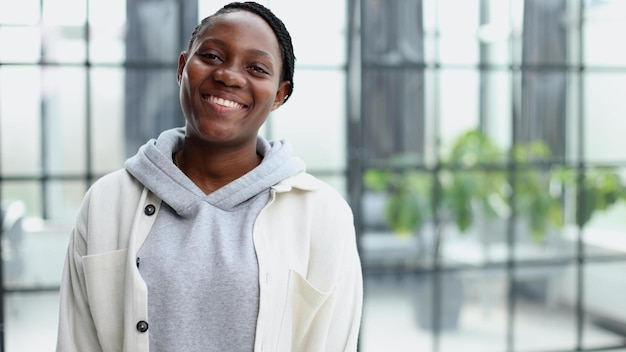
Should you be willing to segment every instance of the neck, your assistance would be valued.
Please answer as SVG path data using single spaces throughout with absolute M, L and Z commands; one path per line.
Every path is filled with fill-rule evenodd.
M 209 194 L 240 177 L 249 172 L 261 163 L 262 157 L 256 153 L 256 148 L 229 152 L 222 151 L 218 152 L 204 149 L 200 150 L 196 150 L 187 143 L 184 143 L 182 149 L 173 155 L 174 164 L 194 182 L 205 194 Z

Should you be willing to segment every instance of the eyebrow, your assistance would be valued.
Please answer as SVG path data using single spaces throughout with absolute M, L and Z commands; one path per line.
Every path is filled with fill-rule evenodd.
M 247 52 L 255 56 L 260 56 L 268 58 L 273 60 L 274 58 L 271 54 L 263 50 L 259 49 L 248 49 Z M 216 38 L 206 38 L 199 43 L 199 47 L 201 47 L 203 43 L 208 42 L 214 43 L 221 46 L 226 47 L 228 47 L 228 44 L 224 41 L 220 39 Z

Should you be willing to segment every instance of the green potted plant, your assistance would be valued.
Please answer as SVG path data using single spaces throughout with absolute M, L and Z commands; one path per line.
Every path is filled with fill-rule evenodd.
M 490 139 L 479 130 L 469 130 L 455 139 L 448 154 L 442 159 L 441 169 L 435 178 L 433 172 L 418 170 L 406 165 L 392 169 L 369 169 L 364 176 L 364 185 L 369 190 L 388 193 L 384 216 L 387 226 L 396 233 L 405 235 L 416 233 L 422 225 L 432 217 L 433 209 L 437 207 L 442 221 L 454 223 L 460 233 L 466 233 L 475 222 L 477 216 L 493 219 L 507 218 L 513 207 L 511 199 L 515 201 L 515 210 L 519 219 L 527 219 L 533 240 L 541 241 L 551 226 L 558 228 L 563 224 L 561 193 L 552 191 L 556 179 L 565 185 L 572 185 L 575 174 L 562 168 L 554 169 L 550 167 L 551 152 L 544 142 L 534 142 L 515 145 L 511 154 L 514 160 L 513 169 L 506 169 L 506 159 L 509 154 L 503 151 Z M 609 196 L 598 196 L 598 203 L 591 208 L 596 209 L 617 196 L 614 184 L 620 184 L 614 174 L 610 179 L 612 183 L 597 188 L 598 180 L 596 176 L 588 182 L 590 197 L 596 197 L 596 192 L 614 190 Z M 440 203 L 434 204 L 433 189 L 436 185 L 440 190 Z M 591 193 L 592 185 L 596 188 Z M 511 198 L 512 191 L 516 195 Z
M 458 137 L 451 147 L 449 156 L 443 159 L 441 170 L 436 175 L 429 171 L 416 169 L 406 165 L 402 165 L 393 169 L 368 169 L 364 176 L 364 184 L 367 190 L 387 193 L 387 200 L 384 217 L 387 226 L 396 233 L 403 235 L 416 233 L 426 221 L 431 219 L 434 207 L 438 207 L 442 220 L 453 222 L 461 233 L 465 233 L 474 222 L 477 207 L 482 208 L 481 213 L 491 217 L 501 216 L 501 209 L 506 200 L 507 184 L 506 174 L 502 171 L 485 169 L 483 165 L 495 165 L 502 162 L 504 155 L 495 144 L 479 131 L 471 130 Z M 433 195 L 433 187 L 438 187 L 441 191 L 440 203 L 436 204 Z
M 585 226 L 597 212 L 606 211 L 621 200 L 626 200 L 626 189 L 616 168 L 612 167 L 595 167 L 586 169 L 581 173 L 572 168 L 559 167 L 554 170 L 553 177 L 563 189 L 568 189 L 575 194 L 576 203 L 583 203 L 574 217 L 576 225 L 579 227 Z
M 442 198 L 442 213 L 455 224 L 460 233 L 465 233 L 474 223 L 478 214 L 491 218 L 497 218 L 503 215 L 502 207 L 505 203 L 508 189 L 506 175 L 498 166 L 503 165 L 505 156 L 498 146 L 485 135 L 477 130 L 469 130 L 455 139 L 448 156 L 443 159 L 443 170 L 441 180 Z
M 452 146 L 449 155 L 442 164 L 442 170 L 436 173 L 429 170 L 422 170 L 405 163 L 396 164 L 393 169 L 372 169 L 365 172 L 364 183 L 368 190 L 387 194 L 387 199 L 384 211 L 384 218 L 388 228 L 397 234 L 405 236 L 419 233 L 425 223 L 432 220 L 433 210 L 437 209 L 442 224 L 452 222 L 462 234 L 469 229 L 475 220 L 475 207 L 485 208 L 480 212 L 493 216 L 499 214 L 493 206 L 504 201 L 493 201 L 497 198 L 502 198 L 506 189 L 506 178 L 503 174 L 480 168 L 480 164 L 494 164 L 504 157 L 493 142 L 477 131 L 469 131 L 458 138 Z M 446 303 L 438 317 L 440 329 L 452 329 L 456 327 L 463 300 L 462 278 L 452 273 L 446 273 L 442 278 L 442 301 Z M 417 319 L 420 326 L 426 329 L 432 329 L 432 290 L 430 277 L 419 277 L 416 292 L 418 299 Z M 435 246 L 426 245 L 422 242 L 422 258 L 427 264 L 433 256 L 439 257 L 441 237 L 444 233 L 441 224 L 436 231 Z M 433 197 L 435 187 L 441 191 L 438 200 Z M 424 253 L 426 248 L 433 248 L 434 252 Z
M 364 184 L 368 190 L 386 194 L 384 217 L 387 227 L 400 236 L 417 235 L 425 223 L 432 220 L 434 209 L 438 212 L 440 227 L 435 230 L 437 245 L 428 247 L 435 249 L 433 255 L 439 258 L 441 237 L 445 235 L 444 224 L 453 224 L 460 234 L 464 234 L 475 225 L 477 219 L 482 219 L 481 223 L 497 220 L 501 224 L 508 220 L 514 210 L 516 223 L 527 224 L 528 232 L 517 226 L 517 239 L 526 236 L 534 243 L 539 244 L 546 240 L 550 229 L 559 229 L 564 223 L 563 208 L 565 192 L 572 192 L 586 205 L 576 215 L 576 224 L 583 227 L 595 212 L 605 210 L 621 199 L 626 199 L 626 191 L 616 170 L 611 168 L 585 170 L 582 180 L 576 169 L 552 166 L 550 148 L 543 142 L 517 144 L 507 151 L 502 150 L 490 139 L 478 130 L 469 130 L 455 139 L 437 171 L 421 169 L 405 161 L 396 163 L 389 169 L 369 169 L 364 176 Z M 477 230 L 482 241 L 484 253 L 488 252 L 489 242 L 488 233 L 492 231 L 483 228 Z M 428 327 L 431 315 L 426 314 L 422 323 Z M 435 187 L 440 191 L 438 199 L 433 198 Z M 507 164 L 507 158 L 512 158 L 513 163 Z M 506 241 L 506 237 L 501 237 L 498 241 Z M 441 317 L 445 321 L 450 319 Z

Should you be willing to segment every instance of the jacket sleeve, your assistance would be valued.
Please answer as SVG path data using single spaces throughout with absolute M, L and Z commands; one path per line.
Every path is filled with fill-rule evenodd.
M 76 227 L 71 233 L 60 288 L 60 298 L 59 321 L 56 352 L 65 352 L 102 351 L 90 310 L 85 281 L 82 258 L 87 253 L 86 228 L 86 221 L 88 210 L 84 201 Z
M 326 351 L 348 351 L 352 352 L 357 351 L 357 346 L 361 322 L 363 298 L 363 287 L 362 270 L 356 242 L 355 233 L 351 211 L 349 216 L 345 216 L 346 220 L 339 228 L 343 232 L 336 237 L 345 239 L 342 263 L 342 273 L 337 282 L 334 288 L 333 297 L 334 297 L 332 317 L 328 332 Z

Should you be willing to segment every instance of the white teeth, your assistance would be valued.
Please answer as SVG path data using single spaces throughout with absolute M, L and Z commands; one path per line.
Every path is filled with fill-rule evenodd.
M 241 108 L 244 106 L 240 104 L 229 100 L 227 100 L 213 96 L 210 96 L 208 100 L 218 105 L 231 108 Z

